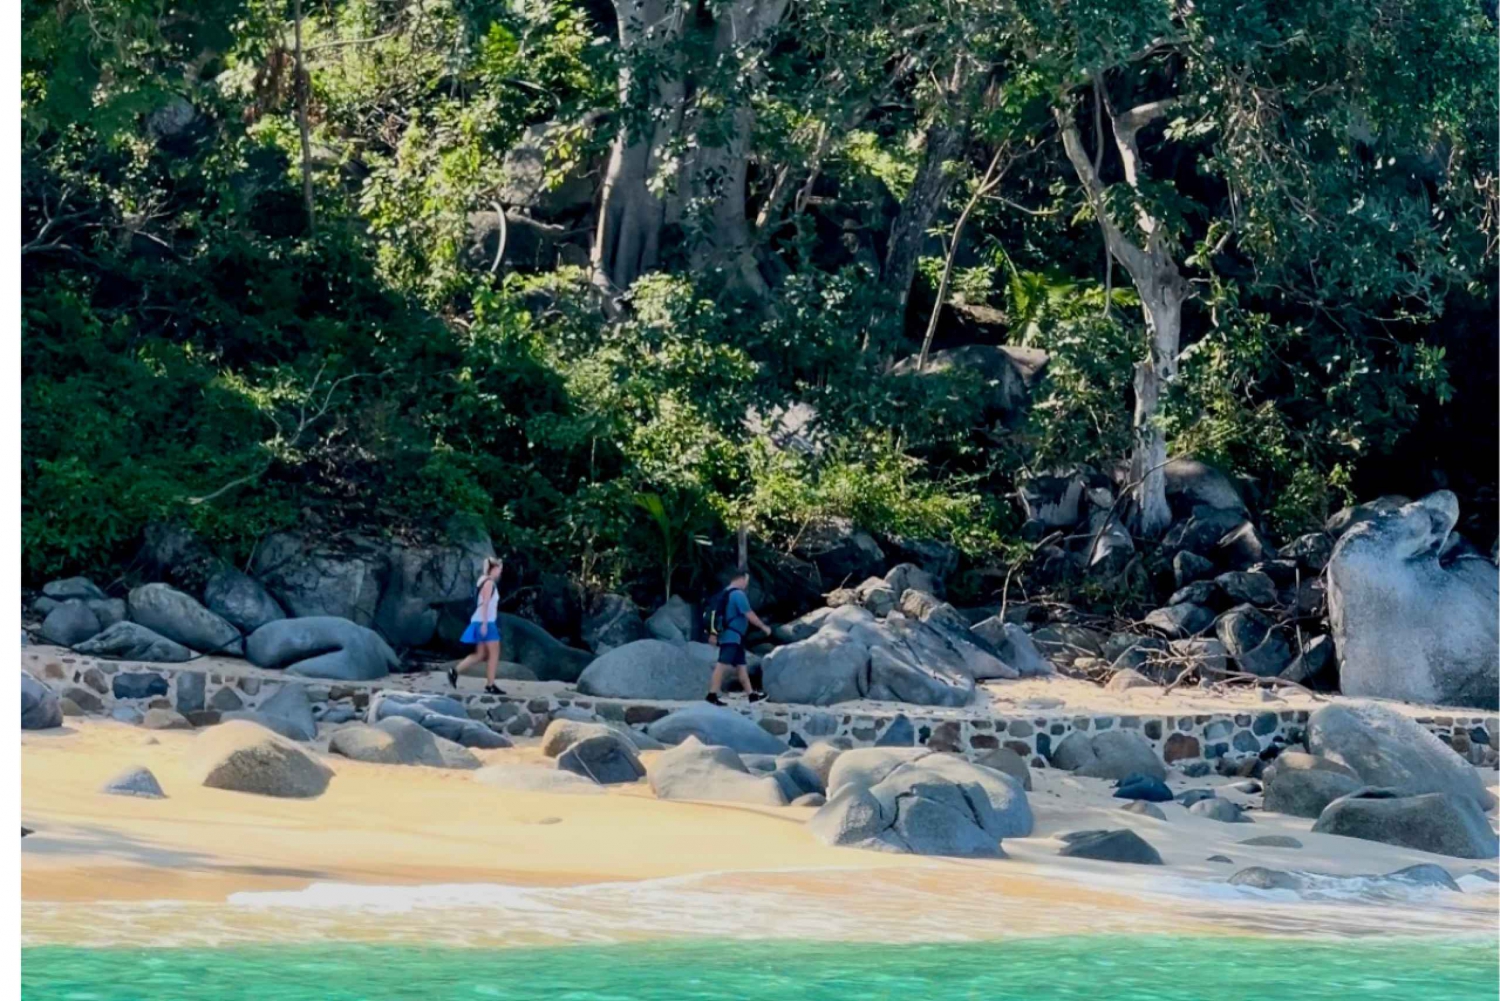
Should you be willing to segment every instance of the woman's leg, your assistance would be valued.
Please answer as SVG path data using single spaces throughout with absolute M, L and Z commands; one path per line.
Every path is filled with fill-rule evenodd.
M 487 661 L 487 685 L 492 687 L 495 683 L 496 675 L 500 652 L 500 644 L 497 640 L 484 644 Z
M 472 664 L 477 663 L 484 658 L 484 644 L 476 644 L 474 652 L 464 657 L 455 667 L 455 671 L 460 673 Z

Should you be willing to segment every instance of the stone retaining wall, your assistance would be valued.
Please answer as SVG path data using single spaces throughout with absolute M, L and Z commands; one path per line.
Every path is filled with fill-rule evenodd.
M 733 707 L 796 748 L 840 736 L 855 746 L 926 746 L 973 756 L 1004 746 L 1039 765 L 1071 731 L 1098 732 L 1114 728 L 1136 730 L 1168 764 L 1191 771 L 1206 771 L 1217 759 L 1250 757 L 1275 744 L 1298 743 L 1309 715 L 1306 709 L 1183 715 L 1081 715 L 1063 712 L 989 716 L 971 709 L 943 709 L 915 706 L 887 712 L 846 712 L 838 708 L 760 703 Z M 378 683 L 335 683 L 216 672 L 185 666 L 103 661 L 63 653 L 57 657 L 27 654 L 29 671 L 65 698 L 72 691 L 81 710 L 135 723 L 148 708 L 175 708 L 197 727 L 218 723 L 221 713 L 256 707 L 289 683 L 304 685 L 318 719 L 334 724 L 362 717 L 372 695 L 380 689 L 413 690 L 415 676 L 395 676 Z M 564 688 L 529 697 L 443 692 L 465 704 L 470 715 L 500 733 L 516 737 L 539 736 L 557 714 L 580 710 L 640 728 L 689 703 L 605 699 L 583 696 Z M 1416 719 L 1476 765 L 1495 765 L 1494 738 L 1500 725 L 1495 716 L 1435 716 Z

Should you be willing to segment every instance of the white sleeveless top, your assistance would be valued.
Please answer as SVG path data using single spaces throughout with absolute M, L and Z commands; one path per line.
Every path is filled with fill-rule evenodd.
M 476 608 L 471 617 L 471 622 L 481 623 L 488 622 L 493 622 L 497 620 L 498 597 L 498 587 L 491 581 L 491 593 L 488 599 L 481 606 L 476 599 Z M 476 585 L 482 589 L 484 581 L 482 578 Z

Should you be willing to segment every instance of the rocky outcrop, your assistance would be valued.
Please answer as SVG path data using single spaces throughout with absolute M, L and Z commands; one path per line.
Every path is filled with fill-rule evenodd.
M 260 582 L 232 567 L 227 567 L 218 571 L 206 584 L 203 603 L 209 611 L 217 615 L 244 633 L 250 634 L 266 623 L 286 618 L 286 613 Z
M 841 755 L 831 771 L 828 800 L 808 822 L 809 832 L 828 845 L 952 857 L 1003 857 L 1000 841 L 1006 837 L 1026 837 L 1032 832 L 1033 819 L 1024 789 L 1014 777 L 969 762 L 956 756 L 927 750 L 865 749 Z
M 285 669 L 290 674 L 306 677 L 348 681 L 372 680 L 384 677 L 400 665 L 394 652 L 377 633 L 345 619 L 329 616 L 275 620 L 257 629 L 246 641 L 246 657 L 255 665 L 262 668 Z
M 1407 796 L 1441 792 L 1471 798 L 1484 810 L 1492 809 L 1494 801 L 1471 766 L 1423 726 L 1390 709 L 1372 704 L 1340 704 L 1321 707 L 1309 719 L 1306 742 L 1312 754 L 1323 756 L 1353 771 L 1365 785 L 1390 789 Z
M 596 659 L 585 668 L 577 679 L 578 692 L 600 697 L 656 699 L 685 701 L 701 699 L 707 691 L 713 665 L 694 657 L 686 647 L 657 639 L 641 639 L 616 647 Z
M 151 583 L 132 589 L 127 600 L 130 619 L 184 646 L 201 653 L 243 656 L 244 648 L 239 630 L 224 619 L 206 608 L 189 595 L 162 583 Z
M 197 783 L 211 788 L 277 797 L 306 798 L 319 796 L 325 791 L 333 773 L 331 769 L 296 744 L 256 723 L 241 720 L 222 723 L 201 733 L 187 749 L 189 773 Z
M 279 533 L 267 537 L 257 548 L 251 570 L 290 615 L 297 617 L 338 617 L 368 628 L 374 624 L 387 570 L 381 546 L 349 539 L 347 549 L 337 550 L 321 547 L 294 534 Z
M 1418 501 L 1355 523 L 1340 538 L 1328 565 L 1329 615 L 1339 663 L 1340 687 L 1345 694 L 1437 704 L 1495 709 L 1500 688 L 1500 570 L 1483 557 L 1461 557 L 1444 566 L 1438 555 L 1458 519 L 1457 497 L 1441 490 Z
M 1333 801 L 1322 813 L 1312 829 L 1316 833 L 1333 834 L 1396 845 L 1459 858 L 1490 859 L 1500 854 L 1500 842 L 1477 803 L 1471 797 L 1446 793 L 1401 796 L 1390 790 L 1368 788 Z
M 778 782 L 769 776 L 751 774 L 732 748 L 706 745 L 693 736 L 688 736 L 677 746 L 658 754 L 647 767 L 646 774 L 653 792 L 658 799 L 740 802 L 772 806 L 785 806 L 786 799 Z

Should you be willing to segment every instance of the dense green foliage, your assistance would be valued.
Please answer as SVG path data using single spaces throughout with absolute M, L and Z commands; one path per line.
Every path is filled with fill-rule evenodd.
M 1492 22 L 1460 0 L 1162 3 L 747 0 L 617 6 L 550 0 L 331 0 L 303 3 L 308 156 L 299 133 L 293 6 L 265 0 L 209 0 L 172 9 L 132 0 L 23 4 L 23 550 L 27 577 L 117 570 L 150 520 L 184 520 L 236 559 L 276 527 L 425 533 L 463 512 L 483 518 L 499 544 L 595 583 L 690 574 L 745 525 L 757 541 L 784 549 L 818 518 L 844 515 L 879 532 L 951 540 L 976 560 L 1003 552 L 1020 524 L 1010 497 L 1025 474 L 1083 463 L 1110 470 L 1131 449 L 1131 376 L 1147 344 L 1139 300 L 1120 265 L 1106 262 L 1096 212 L 1126 230 L 1155 218 L 1190 287 L 1180 364 L 1159 419 L 1171 446 L 1257 479 L 1271 526 L 1295 531 L 1369 487 L 1419 492 L 1438 469 L 1471 497 L 1495 481 L 1495 454 L 1442 454 L 1425 469 L 1389 470 L 1404 437 L 1460 408 L 1493 440 L 1494 384 L 1447 365 L 1450 345 L 1495 342 L 1496 72 Z M 895 363 L 917 351 L 936 307 L 936 348 L 974 342 L 1044 348 L 1051 359 L 1024 418 L 1000 420 L 973 372 L 916 375 Z M 1139 133 L 1147 180 L 1126 184 L 1122 160 L 1104 148 L 1096 97 L 1112 110 L 1169 97 L 1176 110 Z M 625 260 L 597 246 L 601 205 L 652 224 L 650 256 Z M 808 405 L 815 450 L 775 448 L 744 419 Z M 1081 123 L 1107 196 L 1095 203 L 1062 152 L 1054 110 Z M 610 165 L 649 146 L 653 173 L 632 187 Z M 933 302 L 956 223 L 968 204 L 945 304 Z M 898 252 L 903 232 L 917 239 L 910 296 Z M 994 188 L 979 187 L 991 161 L 1005 168 Z

